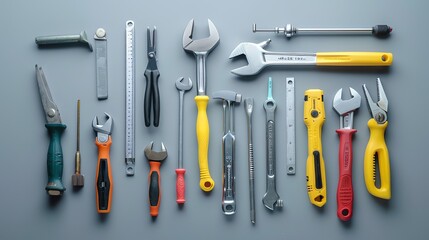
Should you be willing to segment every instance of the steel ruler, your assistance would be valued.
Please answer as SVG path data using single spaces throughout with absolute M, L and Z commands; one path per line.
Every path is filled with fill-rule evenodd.
M 135 102 L 135 76 L 134 39 L 134 22 L 129 19 L 126 23 L 126 120 L 126 144 L 125 142 L 126 154 L 125 160 L 126 166 L 126 173 L 129 177 L 134 175 L 135 161 Z
M 287 126 L 286 130 L 287 134 L 287 154 L 286 152 L 287 160 L 286 164 L 287 168 L 287 175 L 294 175 L 296 170 L 296 163 L 295 159 L 296 155 L 295 142 L 295 95 L 294 82 L 294 78 L 286 78 L 286 97 L 287 105 L 286 120 Z

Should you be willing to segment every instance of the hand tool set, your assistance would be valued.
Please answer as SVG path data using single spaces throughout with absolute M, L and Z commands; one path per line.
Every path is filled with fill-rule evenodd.
M 388 67 L 393 63 L 393 54 L 386 52 L 322 52 L 316 53 L 294 52 L 273 52 L 263 49 L 272 41 L 269 39 L 259 43 L 242 42 L 230 53 L 230 59 L 244 54 L 249 65 L 232 70 L 233 74 L 243 77 L 257 74 L 268 66 L 277 65 L 293 67 L 305 65 L 347 67 L 353 66 Z M 218 46 L 220 38 L 218 31 L 212 21 L 208 19 L 209 37 L 193 40 L 194 19 L 187 24 L 182 37 L 183 48 L 185 52 L 193 53 L 196 59 L 196 82 L 197 94 L 194 99 L 197 107 L 196 134 L 198 147 L 199 186 L 205 193 L 213 190 L 215 183 L 209 172 L 209 119 L 207 113 L 209 98 L 207 87 L 206 57 Z M 371 116 L 368 125 L 370 135 L 363 160 L 364 179 L 368 192 L 375 197 L 387 200 L 391 198 L 391 183 L 389 155 L 384 135 L 387 127 L 387 111 L 388 101 L 379 77 L 377 81 L 378 101 L 374 102 L 365 84 L 363 89 Z M 318 207 L 323 207 L 327 201 L 327 188 L 325 163 L 322 150 L 322 127 L 325 121 L 324 91 L 320 89 L 309 89 L 304 92 L 303 119 L 307 128 L 308 150 L 306 165 L 306 178 L 307 190 L 310 203 Z M 333 108 L 340 117 L 340 127 L 336 131 L 339 136 L 339 151 L 338 156 L 339 176 L 337 190 L 337 217 L 343 221 L 349 221 L 353 214 L 353 152 L 352 139 L 357 130 L 353 128 L 354 112 L 361 106 L 361 97 L 355 89 L 349 87 L 351 98 L 346 100 L 342 99 L 342 89 L 338 90 L 333 99 Z M 234 127 L 234 105 L 241 102 L 243 95 L 229 90 L 213 92 L 212 98 L 222 100 L 223 114 L 222 159 L 222 210 L 225 215 L 232 215 L 237 212 L 236 183 L 235 172 L 237 164 L 235 144 L 238 139 Z M 66 189 L 62 181 L 63 165 L 63 156 L 60 137 L 67 126 L 62 123 L 59 111 L 51 95 L 42 67 L 36 65 L 36 77 L 50 140 L 47 158 L 48 182 L 45 189 L 50 196 L 61 196 Z M 104 124 L 99 124 L 97 115 L 91 123 L 96 135 L 95 143 L 98 149 L 98 158 L 95 177 L 96 206 L 98 213 L 109 213 L 112 205 L 113 187 L 113 171 L 110 159 L 113 119 L 109 114 L 105 112 L 106 120 Z M 129 19 L 125 25 L 126 40 L 125 47 L 126 61 L 125 68 L 125 174 L 132 177 L 135 173 L 135 71 L 135 23 Z M 261 199 L 264 206 L 271 211 L 283 207 L 284 203 L 277 192 L 276 177 L 275 112 L 278 106 L 273 98 L 273 81 L 271 76 L 268 81 L 268 97 L 262 105 L 266 114 L 266 191 Z M 151 114 L 153 110 L 153 126 L 158 127 L 160 123 L 160 112 L 161 106 L 158 82 L 160 75 L 157 65 L 157 30 L 155 26 L 152 32 L 149 26 L 146 30 L 147 36 L 147 54 L 148 62 L 144 75 L 146 82 L 144 97 L 144 120 L 146 128 L 151 125 Z M 254 23 L 252 32 L 267 32 L 284 33 L 288 39 L 297 34 L 330 35 L 350 34 L 355 35 L 373 35 L 383 39 L 391 34 L 392 28 L 386 25 L 377 25 L 371 28 L 297 28 L 288 23 L 285 28 L 265 29 L 257 29 Z M 191 90 L 193 85 L 191 78 L 180 77 L 174 82 L 179 94 L 178 164 L 176 170 L 176 203 L 185 204 L 184 133 L 184 92 Z M 149 162 L 148 195 L 151 217 L 158 216 L 161 199 L 161 164 L 167 157 L 167 151 L 163 141 L 159 152 L 152 150 L 153 141 L 144 148 L 144 155 Z M 285 163 L 287 175 L 299 174 L 296 167 L 295 79 L 289 76 L 286 80 L 286 150 Z M 258 105 L 252 97 L 248 97 L 243 99 L 247 121 L 250 215 L 251 224 L 256 222 L 255 189 L 255 171 L 252 115 Z M 102 28 L 98 28 L 94 35 L 96 66 L 97 99 L 104 100 L 108 98 L 107 61 L 107 44 L 106 31 Z M 84 45 L 93 50 L 84 30 L 78 35 L 57 35 L 36 37 L 35 41 L 38 46 L 73 44 Z M 77 142 L 75 158 L 75 171 L 71 178 L 73 187 L 84 187 L 84 177 L 81 171 L 80 134 L 80 99 L 77 103 Z

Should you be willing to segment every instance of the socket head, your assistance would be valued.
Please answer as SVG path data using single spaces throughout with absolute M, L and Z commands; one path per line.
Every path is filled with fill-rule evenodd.
M 84 176 L 80 174 L 77 173 L 72 175 L 72 183 L 73 187 L 83 187 L 84 185 Z

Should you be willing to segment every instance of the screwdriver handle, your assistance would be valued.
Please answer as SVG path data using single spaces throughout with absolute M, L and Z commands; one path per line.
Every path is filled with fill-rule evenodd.
M 205 95 L 199 95 L 194 98 L 198 109 L 197 121 L 196 124 L 196 129 L 198 144 L 198 156 L 200 172 L 200 187 L 203 191 L 208 192 L 214 188 L 215 184 L 214 180 L 211 178 L 209 170 L 208 161 L 209 136 L 210 134 L 209 123 L 206 110 L 208 105 L 209 97 Z
M 111 166 L 110 159 L 110 147 L 112 143 L 111 135 L 106 142 L 100 142 L 97 137 L 95 143 L 98 148 L 98 159 L 96 175 L 96 204 L 98 213 L 109 213 L 111 208 L 111 203 L 113 188 L 113 182 Z
M 391 185 L 390 166 L 389 155 L 387 147 L 384 136 L 388 123 L 387 121 L 381 125 L 377 123 L 373 117 L 368 122 L 368 126 L 370 130 L 370 137 L 365 151 L 364 160 L 364 176 L 367 189 L 373 196 L 387 200 L 391 198 Z M 380 185 L 378 188 L 376 185 L 376 158 L 378 162 L 380 181 Z M 374 156 L 377 155 L 377 158 Z
M 45 124 L 45 126 L 48 130 L 50 137 L 50 142 L 48 150 L 47 159 L 48 181 L 46 188 L 47 193 L 52 196 L 57 196 L 61 195 L 66 189 L 62 183 L 63 163 L 63 155 L 61 143 L 61 136 L 67 125 L 59 123 L 60 124 Z
M 185 203 L 185 179 L 184 177 L 186 170 L 182 168 L 175 170 L 177 175 L 176 182 L 176 201 L 178 204 L 182 204 Z
M 154 217 L 158 216 L 159 208 L 161 200 L 161 188 L 160 167 L 161 163 L 156 161 L 149 161 L 150 166 L 149 181 L 149 195 L 150 211 L 150 215 Z
M 339 178 L 337 190 L 337 217 L 343 221 L 348 221 L 352 218 L 353 202 L 353 196 L 352 173 L 352 163 L 353 155 L 352 144 L 352 140 L 353 134 L 358 131 L 355 129 L 337 129 L 336 131 L 340 137 L 339 156 Z

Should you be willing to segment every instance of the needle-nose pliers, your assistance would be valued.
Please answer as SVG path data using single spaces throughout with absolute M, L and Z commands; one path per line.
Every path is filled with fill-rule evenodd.
M 160 75 L 157 65 L 156 52 L 156 27 L 154 27 L 151 38 L 151 32 L 149 26 L 147 29 L 147 50 L 148 62 L 147 67 L 144 74 L 146 79 L 146 85 L 144 102 L 144 106 L 145 126 L 148 127 L 150 126 L 150 121 L 151 107 L 153 102 L 153 111 L 154 113 L 153 124 L 155 127 L 159 127 L 160 109 L 160 101 L 158 83 L 158 79 Z

